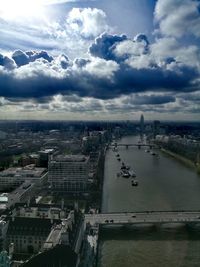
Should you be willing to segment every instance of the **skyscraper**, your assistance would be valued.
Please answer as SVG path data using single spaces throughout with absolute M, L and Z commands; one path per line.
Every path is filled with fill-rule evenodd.
M 144 132 L 144 118 L 143 114 L 141 114 L 140 121 L 140 135 L 143 136 Z

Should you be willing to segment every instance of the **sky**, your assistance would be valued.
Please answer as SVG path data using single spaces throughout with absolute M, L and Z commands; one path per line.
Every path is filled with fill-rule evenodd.
M 31 0 L 0 0 L 0 119 L 79 120 L 138 120 L 142 113 L 147 120 L 194 120 L 199 121 L 200 115 L 200 0 L 194 0 Z

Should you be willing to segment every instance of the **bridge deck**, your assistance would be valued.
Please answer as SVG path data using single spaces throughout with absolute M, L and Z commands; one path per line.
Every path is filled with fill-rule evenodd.
M 140 143 L 142 144 L 138 143 L 126 143 L 128 144 L 122 143 L 118 143 L 120 144 L 110 144 L 109 146 L 113 147 L 124 146 L 139 146 L 143 147 L 141 146 L 146 147 L 155 147 L 158 145 L 154 144 L 148 144 Z
M 167 212 L 140 212 L 110 213 L 89 214 L 85 214 L 85 223 L 96 224 L 137 224 L 150 223 L 154 224 L 161 223 L 200 223 L 200 211 L 171 211 Z

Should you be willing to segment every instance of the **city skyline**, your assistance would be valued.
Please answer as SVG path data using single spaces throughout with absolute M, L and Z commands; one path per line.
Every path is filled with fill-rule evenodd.
M 1 38 L 0 49 L 0 119 L 8 119 L 74 120 L 138 120 L 142 113 L 146 120 L 164 120 L 199 121 L 200 110 L 199 105 L 200 95 L 199 91 L 200 55 L 200 6 L 198 0 L 184 0 L 180 1 L 164 0 L 135 0 L 119 1 L 81 0 L 62 1 L 56 0 L 31 1 L 17 0 L 1 0 L 0 11 L 0 34 Z

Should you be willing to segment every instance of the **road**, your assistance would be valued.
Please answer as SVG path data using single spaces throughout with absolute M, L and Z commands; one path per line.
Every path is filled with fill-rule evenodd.
M 173 211 L 166 212 L 168 211 L 162 212 L 163 211 L 159 212 L 135 212 L 115 213 L 89 214 L 85 214 L 85 222 L 88 223 L 92 224 L 92 225 L 96 223 L 99 224 L 131 224 L 150 223 L 154 224 L 161 223 L 200 223 L 200 211 Z

